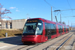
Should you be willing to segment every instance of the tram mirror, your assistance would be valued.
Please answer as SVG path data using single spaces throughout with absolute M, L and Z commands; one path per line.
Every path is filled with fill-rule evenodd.
M 43 25 L 40 23 L 38 23 L 38 25 Z
M 37 32 L 39 30 L 38 26 L 37 28 Z

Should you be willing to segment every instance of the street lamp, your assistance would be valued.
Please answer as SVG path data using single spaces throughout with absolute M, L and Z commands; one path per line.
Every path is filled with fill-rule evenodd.
M 60 11 L 62 10 L 54 10 L 54 12 Z
M 57 12 L 62 10 L 54 10 L 54 12 Z M 60 24 L 61 22 L 61 13 L 60 15 Z M 56 21 L 57 23 L 57 17 L 55 15 Z

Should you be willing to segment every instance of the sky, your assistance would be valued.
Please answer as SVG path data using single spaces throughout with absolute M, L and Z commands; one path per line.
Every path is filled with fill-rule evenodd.
M 10 10 L 11 13 L 9 13 L 1 16 L 3 17 L 4 16 L 8 16 L 12 18 L 12 20 L 18 19 L 22 19 L 33 18 L 43 18 L 49 20 L 51 20 L 51 6 L 52 8 L 52 13 L 53 21 L 56 22 L 55 16 L 57 16 L 57 19 L 59 23 L 60 21 L 60 13 L 61 15 L 61 21 L 66 23 L 66 25 L 68 25 L 72 26 L 70 25 L 74 26 L 75 24 L 74 20 L 75 22 L 75 17 L 72 16 L 75 16 L 74 12 L 75 14 L 75 0 L 0 0 L 1 5 L 3 5 L 3 10 L 6 9 Z M 62 11 L 53 12 L 56 10 L 60 10 Z

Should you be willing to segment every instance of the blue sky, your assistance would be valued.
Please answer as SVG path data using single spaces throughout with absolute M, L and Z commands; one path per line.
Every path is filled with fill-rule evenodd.
M 71 17 L 74 16 L 75 16 L 74 12 L 75 14 L 75 10 L 67 10 L 70 9 L 75 9 L 75 0 L 46 0 L 50 5 L 49 5 L 43 0 L 0 0 L 1 5 L 3 5 L 3 8 L 9 9 L 12 13 L 6 14 L 2 16 L 10 16 L 13 20 L 16 19 L 26 19 L 27 17 L 34 18 L 41 18 L 39 17 L 46 19 L 51 20 L 51 7 L 52 5 L 52 11 L 57 10 L 62 10 L 59 12 L 52 12 L 53 20 L 53 21 L 57 21 L 55 19 L 55 14 L 57 17 L 58 23 L 60 20 L 60 15 L 61 13 L 62 21 L 63 22 L 65 22 L 68 26 L 68 22 L 69 20 L 69 24 L 70 26 L 72 22 L 72 25 L 75 25 L 75 21 L 74 23 L 75 19 L 75 17 Z M 61 11 L 64 10 L 66 11 Z

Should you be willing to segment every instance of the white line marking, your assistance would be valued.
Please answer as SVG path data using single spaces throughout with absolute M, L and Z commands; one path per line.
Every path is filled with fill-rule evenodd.
M 0 38 L 0 39 L 11 38 L 16 37 L 20 37 L 18 36 L 11 36 L 13 37 L 8 37 Z
M 9 47 L 7 46 L 4 46 L 0 47 L 0 50 L 2 48 Z

